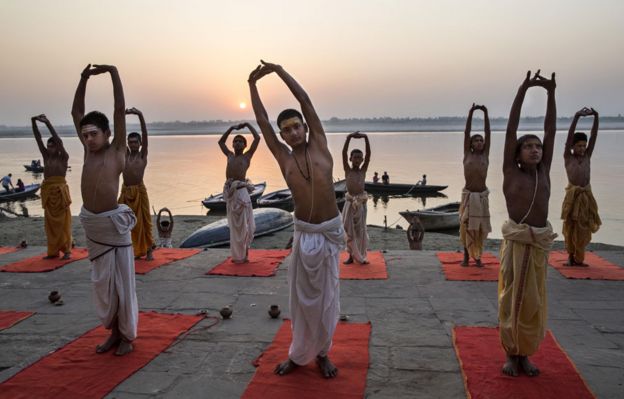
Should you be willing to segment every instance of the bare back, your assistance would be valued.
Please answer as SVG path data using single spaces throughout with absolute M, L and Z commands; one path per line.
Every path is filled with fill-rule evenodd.
M 81 190 L 84 208 L 94 213 L 99 213 L 112 210 L 117 208 L 117 198 L 119 190 L 119 178 L 125 166 L 125 155 L 123 151 L 119 151 L 114 145 L 110 145 L 97 153 L 86 151 L 81 180 Z

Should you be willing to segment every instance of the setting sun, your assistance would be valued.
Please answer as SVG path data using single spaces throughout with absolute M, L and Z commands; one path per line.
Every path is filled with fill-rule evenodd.
M 247 105 L 245 102 L 240 102 L 239 105 L 240 109 L 246 109 Z

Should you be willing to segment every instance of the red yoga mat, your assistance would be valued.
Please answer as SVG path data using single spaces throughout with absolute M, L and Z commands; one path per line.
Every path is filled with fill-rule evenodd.
M 318 367 L 315 362 L 298 368 L 286 376 L 277 376 L 273 371 L 277 364 L 284 361 L 288 358 L 288 350 L 292 337 L 290 321 L 286 320 L 280 328 L 270 346 L 256 361 L 257 370 L 242 396 L 243 399 L 307 399 L 328 398 L 337 399 L 341 398 L 360 399 L 364 397 L 367 372 L 369 365 L 369 340 L 371 329 L 370 323 L 339 323 L 333 338 L 333 346 L 330 352 L 330 358 L 339 370 L 337 377 L 330 379 L 323 378 Z
M 481 257 L 482 267 L 476 267 L 472 258 L 468 266 L 464 267 L 460 265 L 463 260 L 463 253 L 459 252 L 437 252 L 436 255 L 441 263 L 446 280 L 455 281 L 498 281 L 498 277 L 500 266 L 499 260 L 492 254 L 488 252 L 483 253 Z
M 540 375 L 536 377 L 529 377 L 522 373 L 517 377 L 506 376 L 500 371 L 505 359 L 505 355 L 500 343 L 498 329 L 490 327 L 453 327 L 453 339 L 455 350 L 461 366 L 467 397 L 471 399 L 502 398 L 527 399 L 561 399 L 565 398 L 586 399 L 595 399 L 595 397 L 579 374 L 574 365 L 549 331 L 536 354 L 531 356 L 531 360 L 540 370 Z
M 254 250 L 250 249 L 248 254 L 249 262 L 242 264 L 237 264 L 232 262 L 231 257 L 225 261 L 211 269 L 207 274 L 212 275 L 219 275 L 245 277 L 269 277 L 275 275 L 279 266 L 290 252 L 290 250 Z
M 0 271 L 5 272 L 33 273 L 36 272 L 48 272 L 59 268 L 65 266 L 65 265 L 88 257 L 88 250 L 85 248 L 72 248 L 71 259 L 64 260 L 59 257 L 51 259 L 44 259 L 42 258 L 48 254 L 45 253 L 15 262 L 7 264 L 1 267 L 0 266 Z
M 19 249 L 16 247 L 8 247 L 0 246 L 0 255 L 5 254 L 11 253 L 16 251 Z
M 104 354 L 95 354 L 95 346 L 105 340 L 110 333 L 101 326 L 89 331 L 77 339 L 31 365 L 0 385 L 0 398 L 62 398 L 66 399 L 103 397 L 119 384 L 143 367 L 169 346 L 178 336 L 189 329 L 204 317 L 196 315 L 166 314 L 151 312 L 140 312 L 138 339 L 133 343 L 134 351 L 124 356 L 114 356 L 114 349 Z
M 340 256 L 340 279 L 347 279 L 361 280 L 374 279 L 387 279 L 388 277 L 387 269 L 385 259 L 380 251 L 367 251 L 367 257 L 370 264 L 360 264 L 354 261 L 354 263 L 346 265 L 343 263 L 349 256 L 347 252 L 342 252 Z
M 35 312 L 19 311 L 0 311 L 0 331 L 11 327 L 21 321 L 33 315 Z
M 565 263 L 568 262 L 568 253 L 564 251 L 552 251 L 549 255 L 549 264 L 555 268 L 560 274 L 569 279 L 613 280 L 624 280 L 624 268 L 618 266 L 593 253 L 589 252 L 585 253 L 585 263 L 589 266 L 565 266 Z
M 199 249 L 167 248 L 158 248 L 153 251 L 154 260 L 148 261 L 143 258 L 135 260 L 135 274 L 146 274 L 157 268 L 171 263 L 175 261 L 187 258 L 203 251 Z

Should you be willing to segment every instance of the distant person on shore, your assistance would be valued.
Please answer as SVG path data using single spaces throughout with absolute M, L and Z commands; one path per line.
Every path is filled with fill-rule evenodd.
M 172 248 L 172 232 L 174 224 L 174 220 L 171 211 L 166 207 L 159 210 L 157 217 L 157 228 L 159 236 L 159 247 L 164 248 Z M 161 219 L 162 212 L 167 212 L 169 220 L 165 220 Z
M 550 174 L 556 129 L 555 73 L 550 80 L 539 76 L 539 69 L 532 79 L 529 71 L 519 88 L 511 109 L 505 139 L 503 169 L 503 187 L 509 218 L 502 226 L 503 241 L 500 252 L 500 268 L 498 282 L 499 328 L 501 343 L 506 353 L 506 361 L 502 369 L 502 373 L 516 377 L 521 369 L 527 376 L 537 376 L 540 370 L 529 361 L 528 357 L 536 352 L 545 335 L 547 318 L 546 273 L 549 251 L 556 236 L 548 219 L 548 206 L 550 194 Z M 545 118 L 543 143 L 537 136 L 529 134 L 516 138 L 522 105 L 528 88 L 542 86 L 547 92 L 547 106 Z
M 47 242 L 47 254 L 43 259 L 51 259 L 59 256 L 59 252 L 63 252 L 63 259 L 69 259 L 71 255 L 72 241 L 72 220 L 70 206 L 72 201 L 66 179 L 69 156 L 61 140 L 51 123 L 45 115 L 42 114 L 31 118 L 33 133 L 44 162 L 44 178 L 41 188 L 42 207 L 44 208 L 44 219 Z M 44 146 L 41 134 L 38 127 L 37 122 L 45 123 L 51 135 Z M 36 162 L 32 161 L 37 167 Z
M 144 182 L 144 176 L 148 158 L 148 134 L 145 120 L 141 111 L 135 108 L 125 109 L 125 114 L 138 116 L 141 128 L 141 136 L 136 131 L 127 135 L 127 148 L 125 158 L 125 166 L 123 172 L 123 181 L 120 194 L 117 203 L 128 205 L 135 215 L 136 223 L 131 233 L 135 260 L 145 256 L 147 261 L 153 260 L 153 248 L 154 242 L 152 234 L 152 222 L 148 194 Z
M 136 221 L 134 213 L 127 205 L 118 204 L 119 178 L 124 169 L 126 157 L 126 130 L 124 93 L 120 77 L 116 67 L 107 65 L 89 65 L 82 71 L 80 81 L 76 90 L 72 111 L 72 115 L 79 138 L 84 148 L 84 162 L 81 180 L 81 191 L 83 202 L 80 217 L 85 232 L 89 256 L 92 263 L 91 277 L 96 311 L 103 325 L 112 331 L 110 337 L 96 348 L 96 353 L 103 353 L 118 345 L 115 355 L 125 355 L 133 350 L 132 341 L 137 337 L 138 315 L 138 303 L 136 295 L 134 262 L 131 233 Z M 104 73 L 110 74 L 113 86 L 114 104 L 114 140 L 109 142 L 111 133 L 107 117 L 99 111 L 92 111 L 85 115 L 85 98 L 87 82 L 91 76 Z
M 249 80 L 252 102 L 256 118 L 268 147 L 276 159 L 286 182 L 292 193 L 295 207 L 294 214 L 295 222 L 291 264 L 289 268 L 290 312 L 292 323 L 292 339 L 287 360 L 276 366 L 275 373 L 281 376 L 290 373 L 298 366 L 307 364 L 315 359 L 324 378 L 336 377 L 338 370 L 328 357 L 339 316 L 339 255 L 344 243 L 344 233 L 340 213 L 337 206 L 332 176 L 333 162 L 323 127 L 308 95 L 295 79 L 279 65 L 263 62 L 250 75 Z M 257 81 L 269 73 L 276 73 L 288 87 L 301 106 L 305 120 L 298 110 L 289 109 L 282 111 L 277 118 L 280 135 L 287 144 L 281 143 L 274 131 L 258 92 Z M 309 127 L 309 138 L 305 139 Z
M 11 180 L 12 176 L 12 175 L 10 172 L 9 174 L 2 177 L 1 182 L 1 183 L 3 187 L 7 193 L 11 191 L 14 187 Z M 9 188 L 10 185 L 11 189 Z
M 380 179 L 377 171 L 375 171 L 373 177 L 373 183 L 379 183 L 379 181 Z
M 389 176 L 385 170 L 382 176 L 382 183 L 387 185 L 388 183 L 389 185 L 389 180 L 390 180 Z
M 564 156 L 565 167 L 568 179 L 568 184 L 562 207 L 563 231 L 566 249 L 569 255 L 568 266 L 587 266 L 584 262 L 586 246 L 590 243 L 592 234 L 597 232 L 601 224 L 601 220 L 598 214 L 598 207 L 592 192 L 590 182 L 590 163 L 597 137 L 599 122 L 599 114 L 592 108 L 584 108 L 576 113 L 570 127 L 565 145 Z M 579 118 L 587 116 L 594 116 L 589 144 L 585 133 L 575 131 Z
M 461 266 L 468 266 L 470 256 L 474 259 L 477 267 L 482 267 L 481 258 L 484 244 L 488 234 L 492 230 L 490 221 L 489 204 L 489 192 L 486 183 L 489 161 L 489 156 L 491 133 L 487 107 L 473 104 L 468 113 L 464 137 L 464 156 L 463 160 L 465 183 L 462 193 L 459 212 L 460 218 L 460 240 L 464 249 L 464 256 Z M 471 135 L 473 112 L 480 109 L 484 114 L 484 131 L 485 137 L 479 134 Z
M 343 210 L 342 218 L 346 235 L 347 249 L 350 257 L 343 263 L 350 264 L 355 261 L 361 264 L 368 264 L 367 255 L 368 242 L 369 240 L 366 224 L 368 194 L 365 190 L 365 178 L 371 155 L 370 144 L 367 135 L 359 132 L 348 134 L 342 152 L 343 165 L 347 187 L 346 200 Z M 365 141 L 365 157 L 360 149 L 353 149 L 349 157 L 348 150 L 351 139 L 358 139 L 362 137 Z
M 421 185 L 423 186 L 427 184 L 427 178 L 426 174 L 423 174 L 423 175 L 422 179 L 417 182 L 417 185 Z
M 230 246 L 232 261 L 236 263 L 248 263 L 248 251 L 253 240 L 255 231 L 255 224 L 251 199 L 249 194 L 253 191 L 254 185 L 245 177 L 254 154 L 260 141 L 260 136 L 250 123 L 242 123 L 230 127 L 222 136 L 219 141 L 219 146 L 227 158 L 226 179 L 223 190 L 223 196 L 226 202 L 227 217 L 230 233 Z M 226 142 L 228 137 L 233 130 L 239 130 L 246 127 L 250 130 L 254 139 L 248 151 L 244 151 L 248 143 L 243 135 L 236 135 L 232 142 L 233 152 L 228 148 Z

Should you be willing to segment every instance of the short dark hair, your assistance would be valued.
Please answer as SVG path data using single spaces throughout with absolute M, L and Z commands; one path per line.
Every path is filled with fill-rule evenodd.
M 136 132 L 132 132 L 128 134 L 127 139 L 128 140 L 133 139 L 137 139 L 141 144 L 142 139 L 140 134 Z
M 484 137 L 480 134 L 475 134 L 470 137 L 470 141 L 471 145 L 472 143 L 475 138 L 479 138 L 484 139 Z
M 536 139 L 541 143 L 542 143 L 541 139 L 537 136 L 533 134 L 527 134 L 518 138 L 517 140 L 515 152 L 515 158 L 517 158 L 521 151 L 522 145 L 527 141 L 530 139 Z
M 51 143 L 56 144 L 56 141 L 54 137 L 50 137 L 48 138 L 46 143 L 49 144 Z
M 303 124 L 303 117 L 301 113 L 297 110 L 293 109 L 286 109 L 281 112 L 278 116 L 277 121 L 278 128 L 282 129 L 281 128 L 281 123 L 285 120 L 294 117 L 298 117 L 302 122 Z
M 246 146 L 247 144 L 247 139 L 242 135 L 239 134 L 233 137 L 233 141 L 239 139 L 243 140 Z
M 102 113 L 98 111 L 92 111 L 84 115 L 79 124 L 81 128 L 86 125 L 90 124 L 94 125 L 102 130 L 103 132 L 110 131 L 109 122 L 107 117 Z
M 573 136 L 573 144 L 575 144 L 578 142 L 583 141 L 587 142 L 587 136 L 585 133 L 581 132 L 575 132 Z
M 363 155 L 363 152 L 359 149 L 353 149 L 350 154 L 350 156 L 353 156 L 354 153 L 358 153 Z

